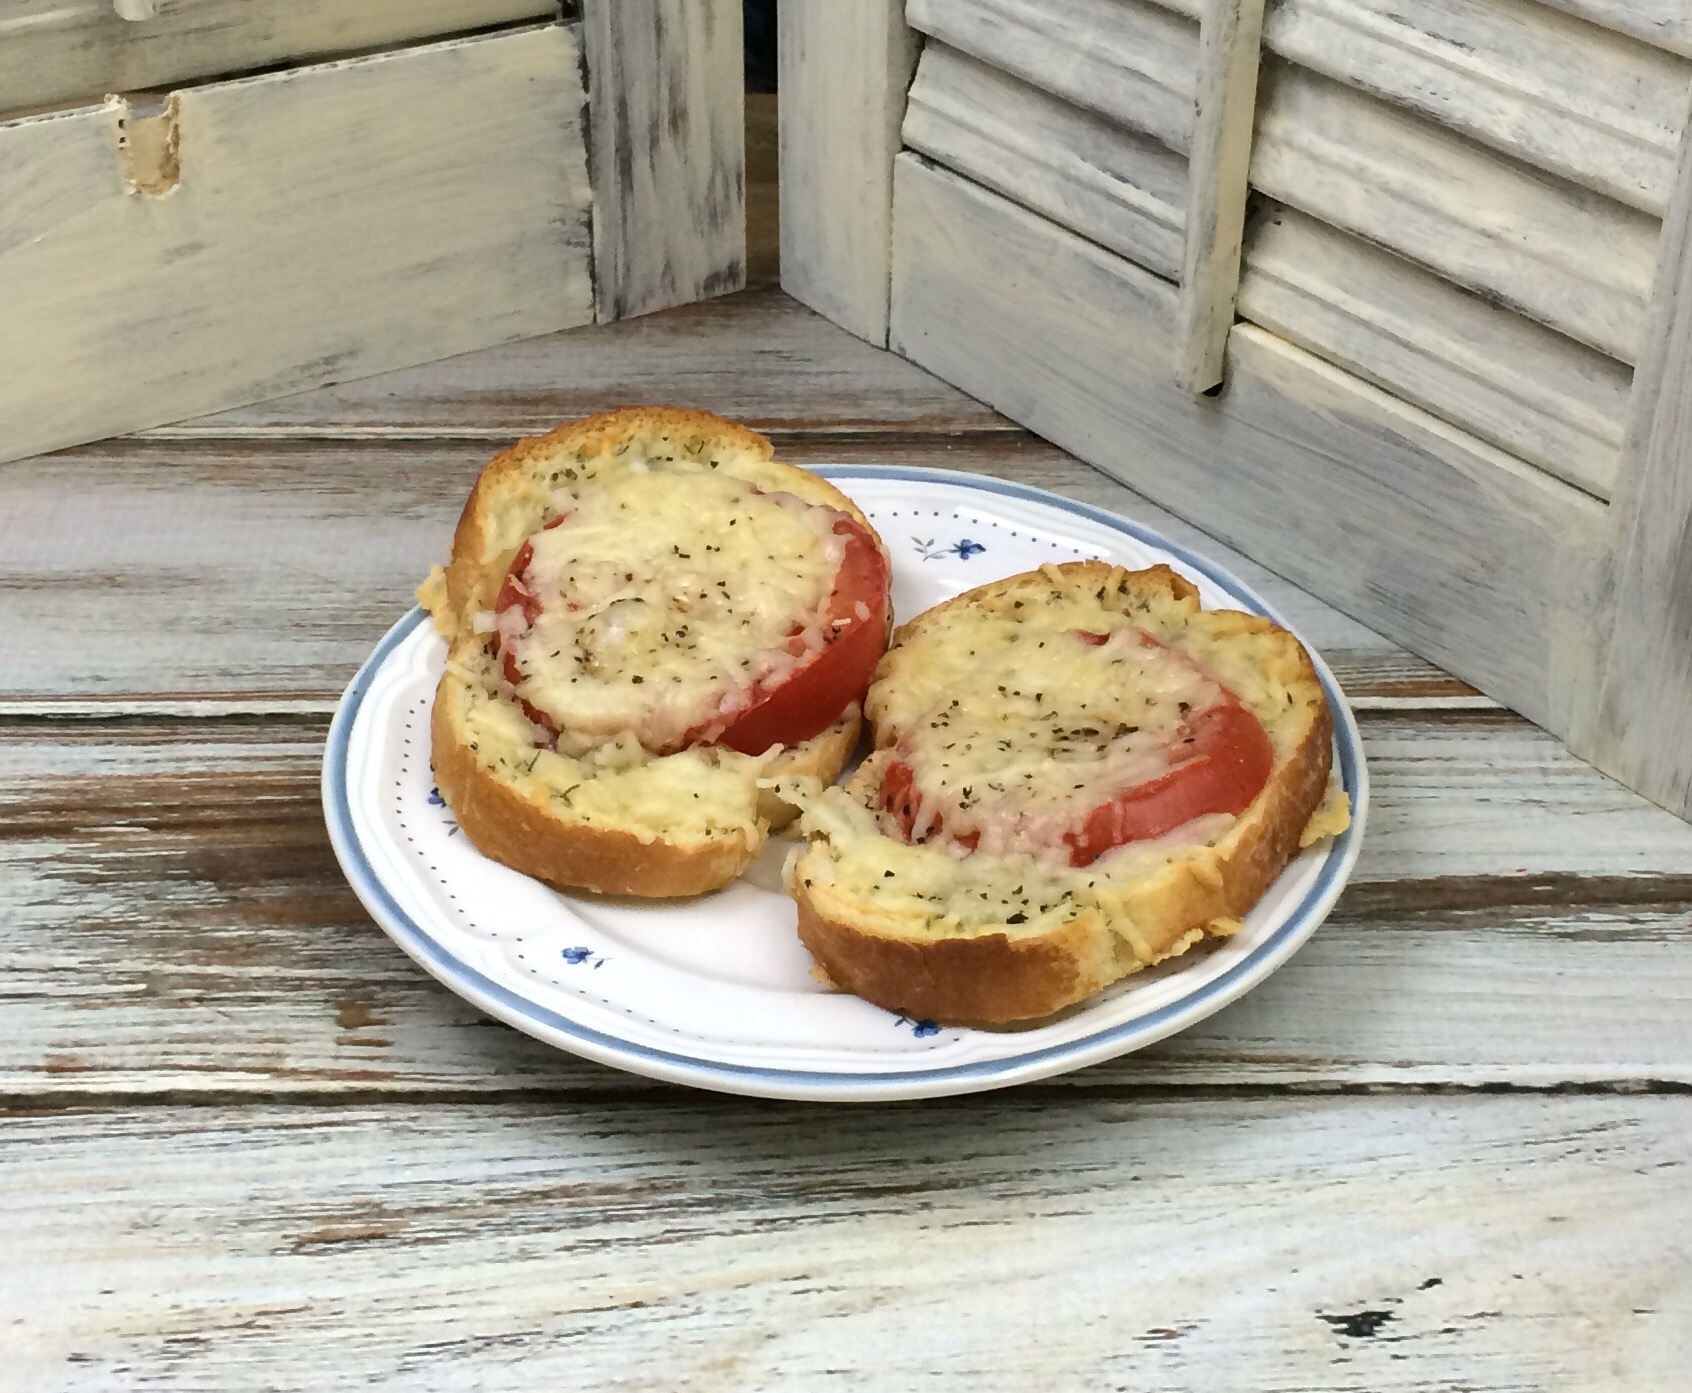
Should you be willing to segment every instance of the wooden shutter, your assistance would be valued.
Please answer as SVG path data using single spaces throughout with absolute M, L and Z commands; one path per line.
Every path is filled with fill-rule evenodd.
M 889 345 L 1531 716 L 1684 814 L 1692 801 L 1692 655 L 1692 624 L 1692 491 L 1681 361 L 1687 329 L 1674 317 L 1689 178 L 1683 153 L 1692 62 L 1692 20 L 1672 0 L 1422 0 L 910 0 L 903 13 L 921 46 L 887 185 L 891 238 L 853 263 L 866 281 L 889 285 Z M 900 102 L 898 67 L 837 44 L 833 55 Z M 805 32 L 823 5 L 799 0 L 784 9 L 784 35 Z M 845 8 L 896 23 L 896 5 Z M 784 113 L 806 105 L 784 85 Z

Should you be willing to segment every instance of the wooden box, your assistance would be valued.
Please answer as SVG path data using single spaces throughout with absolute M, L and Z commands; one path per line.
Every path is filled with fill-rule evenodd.
M 587 0 L 562 12 L 555 0 L 0 0 L 0 458 L 4 460 L 553 330 L 631 315 L 738 288 L 745 280 L 739 0 Z
M 1692 815 L 1692 163 L 1686 132 L 1692 65 L 1692 6 L 1674 0 L 908 0 L 789 0 L 782 8 L 783 285 L 866 339 L 887 344 L 1559 733 L 1582 755 L 1683 815 Z

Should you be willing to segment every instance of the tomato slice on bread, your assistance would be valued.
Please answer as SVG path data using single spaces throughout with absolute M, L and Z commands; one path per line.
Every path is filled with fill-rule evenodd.
M 873 533 L 847 512 L 715 476 L 691 479 L 686 495 L 662 475 L 634 473 L 579 501 L 580 511 L 554 517 L 517 547 L 498 593 L 490 642 L 525 714 L 548 735 L 602 743 L 631 732 L 651 754 L 715 744 L 751 755 L 809 740 L 830 728 L 850 704 L 862 700 L 885 646 L 890 610 L 889 566 Z
M 825 646 L 806 654 L 801 664 L 772 685 L 758 689 L 749 704 L 736 714 L 715 742 L 744 753 L 757 754 L 773 745 L 792 745 L 814 737 L 833 724 L 848 704 L 863 700 L 886 644 L 890 601 L 890 573 L 887 560 L 866 528 L 844 513 L 835 521 L 834 532 L 845 539 L 845 550 L 830 593 L 824 621 Z
M 1232 692 L 1192 660 L 1143 631 L 1125 628 L 1102 633 L 1072 629 L 1064 638 L 1087 648 L 1136 648 L 1154 687 L 1171 690 L 1161 729 L 1149 733 L 1125 720 L 1103 719 L 1101 702 L 1075 703 L 1072 693 L 1036 691 L 1041 733 L 1052 741 L 1052 767 L 1037 794 L 1031 794 L 1008 775 L 977 763 L 971 781 L 959 788 L 960 776 L 934 780 L 934 797 L 925 796 L 913 751 L 900 749 L 884 768 L 876 806 L 904 842 L 944 841 L 965 855 L 979 848 L 984 828 L 995 828 L 993 848 L 1056 852 L 1060 847 L 1070 866 L 1086 866 L 1117 847 L 1163 837 L 1198 818 L 1214 814 L 1238 815 L 1250 807 L 1269 779 L 1274 763 L 1274 747 L 1260 720 Z M 1008 767 L 1019 755 L 1014 739 L 986 740 L 996 731 L 994 705 L 1026 704 L 1027 691 L 999 685 L 996 694 L 976 692 L 971 699 L 982 708 L 943 720 L 951 741 L 937 746 L 940 752 L 962 749 L 964 758 L 996 744 Z M 1139 711 L 1132 688 L 1119 694 L 1117 716 Z M 1157 703 L 1148 697 L 1142 709 L 1151 712 Z M 1097 668 L 1100 677 L 1114 673 L 1114 668 Z M 932 739 L 925 758 L 936 758 Z

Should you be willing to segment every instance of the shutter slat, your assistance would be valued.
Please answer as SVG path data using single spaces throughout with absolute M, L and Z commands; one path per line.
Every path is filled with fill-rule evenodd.
M 1173 281 L 1179 274 L 1183 251 L 1187 174 L 1186 160 L 1157 141 L 1119 126 L 937 42 L 925 47 L 910 93 L 903 130 L 904 144 Z
M 1342 86 L 1283 63 L 1265 64 L 1251 182 L 1271 197 L 1396 252 L 1485 297 L 1495 300 L 1626 363 L 1637 359 L 1659 232 L 1658 220 L 1602 196 L 1541 176 L 1452 133 Z
M 1608 498 L 1614 485 L 1632 375 L 1621 364 L 1439 279 L 1386 252 L 1286 208 L 1275 208 L 1255 222 L 1248 239 L 1238 302 L 1241 316 L 1599 497 Z
M 1661 217 L 1668 200 L 1692 63 L 1522 0 L 1423 0 L 1411 7 L 1394 0 L 1282 0 L 1265 19 L 1265 43 L 1272 53 L 1405 106 L 1505 153 Z
M 1542 0 L 1546 5 L 1643 40 L 1653 45 L 1692 58 L 1692 7 L 1684 0 Z
M 1056 95 L 1149 134 L 1175 150 L 1186 154 L 1191 142 L 1196 74 L 1198 25 L 1147 0 L 910 0 L 906 19 L 916 29 Z

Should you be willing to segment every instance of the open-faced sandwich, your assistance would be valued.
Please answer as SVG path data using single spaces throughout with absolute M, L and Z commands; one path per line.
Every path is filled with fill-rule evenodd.
M 844 788 L 811 789 L 802 826 L 811 843 L 787 865 L 802 939 L 831 982 L 895 1012 L 953 1022 L 1001 1025 L 1049 1016 L 1135 971 L 1185 951 L 1208 934 L 1229 934 L 1303 844 L 1346 825 L 1343 793 L 1327 802 L 1333 722 L 1316 673 L 1300 642 L 1265 618 L 1200 608 L 1196 588 L 1167 566 L 1132 572 L 1100 562 L 1072 562 L 982 586 L 928 611 L 900 629 L 865 701 L 876 748 Z
M 821 477 L 777 461 L 764 437 L 708 413 L 637 407 L 586 418 L 505 451 L 483 469 L 456 528 L 449 561 L 418 592 L 450 647 L 432 711 L 433 767 L 438 786 L 470 840 L 488 856 L 557 886 L 652 897 L 696 895 L 732 882 L 759 853 L 771 825 L 793 813 L 766 789 L 771 776 L 802 775 L 833 782 L 859 736 L 861 703 L 890 628 L 889 565 L 879 539 L 853 503 Z

